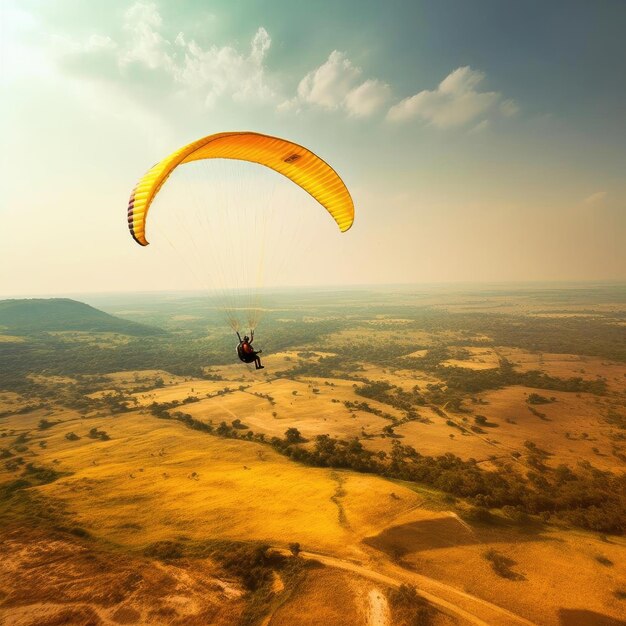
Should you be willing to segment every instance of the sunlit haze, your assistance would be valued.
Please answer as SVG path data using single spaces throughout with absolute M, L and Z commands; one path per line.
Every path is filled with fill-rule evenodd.
M 267 286 L 453 282 L 626 280 L 626 82 L 624 75 L 626 7 L 625 3 L 541 2 L 326 2 L 107 2 L 4 0 L 0 7 L 2 160 L 0 187 L 0 296 L 200 289 L 217 261 L 206 260 L 191 270 L 189 259 L 173 258 L 166 238 L 184 235 L 163 212 L 176 206 L 175 179 L 155 208 L 151 247 L 143 249 L 129 237 L 126 221 L 127 199 L 138 178 L 159 159 L 194 139 L 225 130 L 251 130 L 290 139 L 313 150 L 338 171 L 354 197 L 356 217 L 353 229 L 342 235 L 325 211 L 300 190 L 278 190 L 275 198 L 258 202 L 291 223 L 281 240 L 274 218 L 264 254 L 273 259 L 262 282 Z M 199 250 L 225 258 L 240 240 L 229 234 L 194 232 Z M 237 200 L 231 192 L 232 222 L 258 243 L 258 234 L 246 221 L 257 194 L 253 189 Z M 237 254 L 246 255 L 254 245 L 245 243 Z

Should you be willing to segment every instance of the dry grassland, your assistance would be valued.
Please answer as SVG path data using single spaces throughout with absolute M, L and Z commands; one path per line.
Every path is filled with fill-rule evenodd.
M 441 363 L 445 366 L 459 367 L 477 370 L 493 369 L 499 367 L 500 363 L 500 358 L 496 351 L 490 348 L 466 346 L 462 348 L 471 354 L 470 358 L 466 359 L 449 359 Z
M 308 570 L 305 578 L 291 596 L 273 615 L 270 620 L 265 622 L 266 626 L 292 626 L 296 623 L 300 626 L 317 626 L 322 623 L 334 626 L 350 626 L 367 623 L 365 608 L 362 603 L 361 590 L 356 587 L 366 584 L 345 573 L 324 567 L 318 567 Z
M 359 553 L 358 543 L 361 536 L 382 528 L 419 501 L 412 491 L 375 477 L 303 467 L 285 459 L 266 447 L 255 443 L 220 439 L 187 429 L 179 424 L 132 412 L 116 418 L 96 418 L 59 424 L 45 431 L 33 431 L 26 459 L 72 474 L 37 489 L 55 501 L 64 503 L 78 524 L 95 536 L 123 545 L 140 546 L 174 537 L 261 540 L 281 545 L 297 540 L 303 545 L 347 555 Z M 94 427 L 107 432 L 111 441 L 88 439 L 87 432 Z M 64 437 L 71 431 L 82 438 L 77 441 L 69 441 Z M 2 468 L 2 480 L 8 479 L 7 470 Z M 46 448 L 38 447 L 39 441 L 46 441 Z
M 547 458 L 547 464 L 557 466 L 560 462 L 574 467 L 580 460 L 587 460 L 597 467 L 614 471 L 624 471 L 623 462 L 611 454 L 614 443 L 610 436 L 613 430 L 602 418 L 608 409 L 603 400 L 594 395 L 540 390 L 517 386 L 480 394 L 480 398 L 487 404 L 475 406 L 475 411 L 487 417 L 489 423 L 499 424 L 494 428 L 484 428 L 487 437 L 498 442 L 498 449 L 525 451 L 524 442 L 531 441 L 553 456 Z M 527 400 L 530 393 L 537 393 L 556 399 L 553 403 L 536 405 L 528 404 Z M 532 414 L 531 407 L 545 417 Z
M 522 372 L 534 370 L 539 370 L 551 376 L 562 378 L 580 378 L 587 380 L 606 379 L 607 386 L 610 391 L 622 392 L 626 390 L 626 364 L 613 362 L 594 357 L 589 357 L 569 354 L 535 353 L 515 348 L 505 347 L 495 348 L 499 354 L 513 363 L 516 369 Z
M 404 369 L 392 367 L 385 368 L 375 365 L 364 363 L 363 370 L 358 372 L 371 380 L 384 381 L 402 388 L 407 391 L 411 390 L 416 385 L 421 389 L 426 387 L 429 384 L 438 384 L 442 382 L 439 378 L 418 370 Z
M 411 570 L 448 583 L 479 597 L 500 605 L 541 625 L 562 626 L 561 611 L 590 611 L 616 619 L 625 619 L 626 613 L 622 602 L 613 593 L 622 587 L 626 576 L 626 563 L 623 558 L 626 545 L 623 539 L 614 538 L 606 542 L 585 533 L 556 531 L 526 534 L 494 528 L 464 528 L 448 515 L 437 519 L 427 518 L 393 527 L 366 541 L 373 547 L 401 560 Z M 484 553 L 491 549 L 509 559 L 510 578 L 505 578 L 495 573 Z M 592 619 L 588 617 L 575 623 L 587 626 L 618 623 Z
M 490 432 L 487 437 L 479 437 L 472 433 L 464 433 L 459 430 L 446 424 L 446 420 L 427 408 L 420 408 L 420 415 L 431 418 L 432 423 L 426 424 L 414 421 L 405 423 L 395 428 L 396 434 L 402 436 L 401 443 L 413 446 L 423 454 L 437 456 L 449 451 L 466 460 L 473 458 L 480 462 L 487 461 L 490 456 L 494 455 L 499 456 L 503 452 L 486 441 L 491 434 Z

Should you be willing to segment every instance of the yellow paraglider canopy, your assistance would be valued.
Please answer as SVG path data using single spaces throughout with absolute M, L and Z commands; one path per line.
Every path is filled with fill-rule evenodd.
M 324 161 L 306 148 L 283 139 L 252 132 L 229 132 L 211 135 L 182 147 L 152 167 L 140 180 L 131 195 L 128 210 L 128 221 L 130 232 L 137 243 L 144 246 L 148 244 L 145 234 L 146 219 L 151 204 L 160 189 L 174 169 L 182 164 L 204 159 L 231 159 L 252 162 L 265 166 L 287 177 L 317 200 L 330 214 L 344 233 L 351 227 L 354 219 L 354 205 L 348 189 L 335 171 Z

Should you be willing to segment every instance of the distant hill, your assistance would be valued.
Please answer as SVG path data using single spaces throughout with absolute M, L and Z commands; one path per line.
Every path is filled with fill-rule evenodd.
M 135 336 L 165 334 L 162 329 L 141 324 L 119 318 L 104 312 L 84 303 L 70 299 L 59 298 L 49 299 L 22 299 L 0 300 L 0 326 L 5 328 L 4 332 L 17 333 L 60 331 L 107 332 Z

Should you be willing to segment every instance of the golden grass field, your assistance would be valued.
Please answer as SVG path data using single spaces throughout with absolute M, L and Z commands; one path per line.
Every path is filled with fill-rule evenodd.
M 304 547 L 339 552 L 348 556 L 357 554 L 360 537 L 382 528 L 400 514 L 416 505 L 419 499 L 411 490 L 403 490 L 379 478 L 304 467 L 293 464 L 266 447 L 256 443 L 224 440 L 186 429 L 181 425 L 133 412 L 118 418 L 71 419 L 48 430 L 42 436 L 48 446 L 37 453 L 39 463 L 53 463 L 58 471 L 72 472 L 71 476 L 40 488 L 43 494 L 70 507 L 77 523 L 95 536 L 123 545 L 138 546 L 181 535 L 194 539 L 205 537 L 209 528 L 211 537 L 241 540 L 261 540 L 280 546 L 298 540 Z M 111 441 L 95 441 L 85 436 L 92 427 L 105 430 Z M 142 520 L 140 529 L 128 529 L 129 519 Z M 77 441 L 67 441 L 64 436 L 71 431 L 82 438 Z M 340 523 L 340 506 L 350 521 L 348 525 Z M 331 499 L 340 486 L 344 493 L 335 504 Z M 400 493 L 400 499 L 391 499 L 391 492 Z M 273 515 L 266 515 L 270 505 Z
M 396 526 L 369 540 L 370 545 L 391 555 L 400 551 L 404 562 L 414 571 L 449 583 L 472 594 L 500 605 L 506 597 L 506 607 L 538 624 L 560 624 L 559 609 L 582 612 L 588 611 L 611 616 L 615 619 L 624 618 L 624 604 L 611 591 L 623 585 L 626 575 L 626 564 L 623 558 L 625 543 L 623 539 L 612 538 L 603 541 L 589 533 L 556 530 L 537 534 L 524 534 L 482 527 L 462 528 L 451 518 L 441 517 L 437 519 L 430 518 Z M 484 556 L 486 549 L 493 549 L 512 561 L 510 567 L 516 579 L 508 580 L 495 574 Z M 579 624 L 605 624 L 597 617 L 598 621 L 580 619 Z

